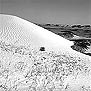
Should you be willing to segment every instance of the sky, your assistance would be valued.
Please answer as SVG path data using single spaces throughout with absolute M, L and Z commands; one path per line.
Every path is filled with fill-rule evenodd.
M 30 21 L 30 22 L 39 23 L 44 23 L 61 24 L 91 24 L 91 0 L 0 0 L 0 13 L 15 15 Z

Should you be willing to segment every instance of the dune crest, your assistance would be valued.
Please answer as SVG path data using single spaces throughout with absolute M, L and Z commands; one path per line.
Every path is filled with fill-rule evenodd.
M 69 48 L 71 48 L 69 47 L 73 45 L 73 42 L 65 39 L 64 38 L 57 35 L 49 31 L 34 24 L 18 17 L 10 15 L 0 15 L 1 24 L 0 25 L 1 25 L 0 29 L 1 29 L 0 35 L 0 39 L 5 41 L 13 43 L 17 41 L 19 43 L 23 45 L 27 45 L 30 44 L 34 46 L 35 44 L 35 46 L 39 46 L 50 47 L 50 46 L 58 48 L 58 47 L 63 48 L 61 47 L 67 48 L 65 47 Z

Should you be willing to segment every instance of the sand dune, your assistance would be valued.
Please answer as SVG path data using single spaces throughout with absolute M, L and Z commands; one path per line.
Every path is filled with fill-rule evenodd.
M 73 67 L 75 71 L 72 69 L 68 70 L 65 74 L 61 73 L 62 76 L 63 74 L 63 78 L 65 78 L 64 75 L 68 73 L 69 75 L 70 70 L 72 70 L 72 74 L 65 79 L 64 82 L 68 84 L 69 83 L 71 89 L 73 89 L 72 91 L 79 91 L 74 89 L 78 89 L 79 87 L 80 86 L 85 85 L 85 81 L 87 81 L 86 84 L 86 86 L 91 86 L 91 76 L 90 78 L 91 71 L 88 76 L 88 72 L 84 73 L 86 66 L 90 71 L 91 67 L 91 57 L 81 53 L 77 52 L 76 51 L 71 49 L 71 47 L 73 44 L 74 43 L 61 37 L 47 30 L 36 25 L 21 18 L 15 16 L 9 15 L 0 14 L 0 63 L 1 61 L 4 65 L 4 69 L 5 67 L 7 68 L 11 71 L 10 72 L 7 79 L 9 82 L 5 82 L 8 84 L 6 84 L 9 89 L 15 89 L 11 87 L 15 86 L 14 85 L 19 83 L 20 89 L 22 89 L 18 91 L 25 91 L 27 90 L 23 90 L 33 82 L 29 78 L 29 83 L 24 82 L 28 79 L 24 78 L 25 74 L 26 74 L 32 70 L 32 66 L 31 67 L 29 66 L 34 64 L 34 60 L 35 60 L 44 65 L 44 64 L 53 72 L 54 69 L 52 71 L 51 67 L 52 67 L 51 65 L 53 60 L 57 61 L 55 64 L 59 61 L 63 63 L 62 65 L 62 69 L 65 69 L 66 65 L 68 68 L 69 62 L 71 65 L 69 67 Z M 22 71 L 25 73 L 16 72 L 21 69 L 17 69 L 21 66 L 18 65 L 25 65 L 24 68 L 25 69 L 26 67 L 26 70 Z M 19 53 L 20 55 L 16 55 L 16 51 L 15 54 L 13 54 L 6 51 L 12 51 L 13 49 L 15 50 L 19 50 L 17 52 L 17 54 Z M 39 48 L 41 47 L 45 47 L 45 51 L 42 52 L 38 52 L 40 51 L 35 49 Z M 42 82 L 44 80 L 43 76 L 40 76 L 39 82 L 43 85 Z M 1 78 L 0 79 L 0 84 L 5 81 L 4 76 Z M 26 49 L 25 47 L 28 47 L 26 46 L 30 46 L 34 51 Z M 79 73 L 79 76 L 76 78 L 78 79 L 73 80 L 76 75 L 74 74 Z M 57 86 L 54 87 L 58 87 L 58 84 L 60 84 L 61 80 L 59 83 L 56 82 L 51 82 L 54 83 L 52 84 L 57 83 Z M 43 91 L 43 86 L 41 86 L 40 85 L 41 89 L 40 91 Z M 23 48 L 19 46 L 25 46 Z M 53 81 L 54 81 L 55 77 L 53 77 Z M 16 80 L 17 80 L 15 83 L 13 82 Z M 44 74 L 44 71 L 41 73 Z M 25 88 L 22 88 L 20 87 L 24 87 L 25 86 Z M 61 90 L 57 90 L 55 91 L 60 91 Z M 24 85 L 25 84 L 27 84 L 27 86 Z M 3 44 L 6 43 L 7 45 Z M 39 70 L 42 71 L 43 69 Z M 36 87 L 38 86 L 33 85 Z M 23 53 L 24 51 L 25 53 L 25 54 Z M 25 63 L 25 64 L 22 63 L 26 62 Z M 0 71 L 2 71 L 1 68 Z M 46 74 L 49 75 L 49 74 L 50 73 Z M 54 76 L 54 74 L 51 75 Z M 35 77 L 35 76 L 36 75 L 32 76 Z M 66 87 L 66 85 L 63 86 Z M 54 52 L 49 52 L 52 51 Z M 28 65 L 27 67 L 25 66 Z M 39 87 L 37 88 L 40 89 Z M 44 59 L 45 57 L 45 61 Z M 65 64 L 66 62 L 67 64 Z M 77 73 L 76 71 L 77 69 Z M 81 84 L 82 81 L 82 85 Z M 11 91 L 13 90 L 9 90 Z M 52 90 L 54 91 L 56 90 Z M 64 91 L 63 89 L 62 91 Z M 55 56 L 52 56 L 53 55 Z M 16 66 L 13 66 L 14 65 Z M 54 67 L 55 69 L 55 66 Z M 80 69 L 82 70 L 79 70 Z M 37 78 L 36 79 L 37 81 Z M 89 80 L 86 80 L 87 79 Z M 72 88 L 71 87 L 72 85 Z
M 27 45 L 29 44 L 37 46 L 46 46 L 50 47 L 52 44 L 52 46 L 57 48 L 58 46 L 61 47 L 61 46 L 64 47 L 69 47 L 74 44 L 73 43 L 73 42 L 67 40 L 51 32 L 36 25 L 32 23 L 18 17 L 9 15 L 0 15 L 1 20 L 1 24 L 0 25 L 1 25 L 0 29 L 1 27 L 0 35 L 0 39 L 8 42 L 13 43 L 17 41 L 19 41 L 17 42 L 23 45 Z

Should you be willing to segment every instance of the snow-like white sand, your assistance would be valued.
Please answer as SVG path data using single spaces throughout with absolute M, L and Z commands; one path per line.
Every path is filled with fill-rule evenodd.
M 0 15 L 0 39 L 8 42 L 13 44 L 14 42 L 18 42 L 18 44 L 23 45 L 29 45 L 31 44 L 32 46 L 36 46 L 40 47 L 43 46 L 47 48 L 47 47 L 51 48 L 55 47 L 56 49 L 59 48 L 57 49 L 61 48 L 61 50 L 65 48 L 71 48 L 69 47 L 73 45 L 73 42 L 71 41 L 69 41 L 49 31 L 34 24 L 18 17 L 9 15 Z
M 85 63 L 86 63 L 88 67 L 91 67 L 91 57 L 81 53 L 77 52 L 76 51 L 71 49 L 71 47 L 73 44 L 73 42 L 63 38 L 64 37 L 60 37 L 60 36 L 53 33 L 32 23 L 21 18 L 15 16 L 9 15 L 0 14 L 0 42 L 2 41 L 7 43 L 11 45 L 18 46 L 31 46 L 35 50 L 36 48 L 45 47 L 46 51 L 52 51 L 57 52 L 61 54 L 64 53 L 64 55 L 69 55 L 74 58 L 75 57 L 76 57 L 78 61 L 80 57 L 80 59 Z M 4 58 L 4 61 L 9 59 L 10 62 L 10 58 L 11 59 L 16 61 L 17 57 L 15 60 L 12 55 L 12 57 L 7 56 L 6 59 L 5 56 L 9 54 L 6 53 L 3 57 L 2 56 L 2 54 L 0 54 L 0 58 L 1 57 Z M 74 82 L 76 82 L 76 80 L 72 81 L 71 80 L 73 79 L 69 80 L 73 84 L 78 84 Z M 24 60 L 27 58 L 21 58 Z M 91 83 L 87 82 L 87 83 L 91 84 Z M 76 88 L 75 86 L 74 90 Z M 83 80 L 78 80 L 81 81 Z M 1 52 L 1 48 L 0 50 Z M 91 80 L 90 78 L 89 80 Z
M 73 44 L 73 42 L 66 39 L 64 39 L 64 38 L 49 31 L 30 22 L 21 18 L 17 17 L 18 16 L 8 15 L 0 14 L 0 41 L 3 41 L 8 43 L 11 44 L 23 46 L 27 46 L 31 45 L 34 48 L 45 47 L 47 51 L 54 50 L 58 52 L 59 51 L 64 52 L 62 53 L 66 53 L 68 52 L 74 56 L 74 54 L 76 54 L 75 57 L 77 54 L 77 56 L 79 55 L 83 57 L 91 58 L 91 57 L 88 56 L 81 53 L 77 52 L 76 51 L 71 49 L 71 47 Z

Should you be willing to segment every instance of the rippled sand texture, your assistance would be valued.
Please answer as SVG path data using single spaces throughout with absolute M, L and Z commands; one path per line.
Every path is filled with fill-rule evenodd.
M 18 17 L 10 15 L 2 15 L 1 13 L 0 18 L 0 91 L 91 91 L 91 57 L 72 50 L 70 46 L 72 46 L 73 42 L 67 40 L 53 33 L 34 24 Z

